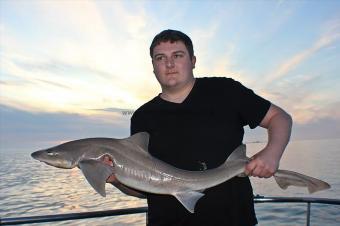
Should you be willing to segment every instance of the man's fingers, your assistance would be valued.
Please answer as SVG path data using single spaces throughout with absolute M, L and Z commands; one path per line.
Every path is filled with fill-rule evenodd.
M 257 167 L 253 170 L 252 174 L 252 176 L 257 177 L 258 177 L 262 178 L 263 176 L 263 168 L 261 167 Z
M 113 166 L 113 162 L 111 158 L 109 156 L 105 155 L 104 157 L 103 155 L 102 161 L 106 164 L 107 164 L 111 166 Z
M 264 167 L 263 166 L 254 164 L 254 165 L 247 166 L 245 172 L 246 175 L 251 176 L 263 178 L 268 178 L 272 176 L 273 176 L 274 173 Z
M 103 161 L 106 162 L 110 162 L 110 158 L 108 156 L 104 156 Z
M 114 174 L 113 174 L 109 176 L 106 181 L 108 183 L 113 183 L 117 182 L 117 180 Z
M 105 155 L 100 158 L 102 162 L 108 165 L 113 166 L 113 162 L 111 158 L 109 157 L 111 156 Z M 113 174 L 109 176 L 106 181 L 108 183 L 117 183 L 118 181 L 115 176 L 114 174 Z
M 249 176 L 252 176 L 253 172 L 256 167 L 256 163 L 252 160 L 246 165 L 245 170 L 245 174 Z
M 254 158 L 246 165 L 245 170 L 245 174 L 249 176 L 251 176 L 263 178 L 267 178 L 272 176 L 273 174 L 273 172 L 272 172 L 268 169 L 267 168 L 263 162 L 257 159 Z

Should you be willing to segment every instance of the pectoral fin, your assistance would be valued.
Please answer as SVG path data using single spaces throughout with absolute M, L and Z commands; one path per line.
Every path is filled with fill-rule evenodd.
M 194 213 L 194 209 L 197 202 L 200 198 L 204 196 L 204 194 L 196 191 L 188 190 L 183 190 L 185 191 L 180 191 L 173 194 L 177 199 L 189 212 Z
M 79 167 L 83 173 L 85 177 L 89 183 L 98 193 L 104 197 L 106 196 L 105 186 L 107 178 L 114 172 L 114 168 L 100 161 L 96 160 L 89 159 L 87 160 L 83 160 L 79 162 Z

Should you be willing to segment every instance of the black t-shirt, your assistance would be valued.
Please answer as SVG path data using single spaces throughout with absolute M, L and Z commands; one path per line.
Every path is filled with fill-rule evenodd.
M 242 143 L 244 132 L 243 127 L 247 125 L 254 129 L 261 122 L 270 106 L 270 102 L 257 95 L 251 90 L 245 87 L 240 83 L 228 78 L 197 78 L 191 91 L 185 100 L 181 103 L 174 103 L 164 100 L 158 96 L 142 106 L 135 112 L 131 119 L 131 134 L 144 131 L 150 133 L 149 153 L 155 157 L 176 167 L 189 170 L 201 170 L 215 168 L 222 164 L 232 152 L 237 147 Z M 166 195 L 148 194 L 148 225 L 196 225 L 255 225 L 257 222 L 254 210 L 253 195 L 249 179 L 236 177 L 217 186 L 204 191 L 205 195 L 197 202 L 194 214 L 189 213 L 174 197 Z

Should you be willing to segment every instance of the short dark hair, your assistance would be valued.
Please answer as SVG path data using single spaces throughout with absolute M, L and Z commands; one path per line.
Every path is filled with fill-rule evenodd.
M 182 41 L 186 47 L 188 51 L 190 57 L 191 59 L 194 55 L 193 45 L 191 40 L 187 35 L 180 31 L 168 29 L 166 30 L 165 30 L 156 35 L 153 40 L 150 47 L 150 53 L 151 59 L 153 56 L 153 52 L 154 48 L 162 42 L 166 42 L 170 41 L 172 43 L 178 41 Z

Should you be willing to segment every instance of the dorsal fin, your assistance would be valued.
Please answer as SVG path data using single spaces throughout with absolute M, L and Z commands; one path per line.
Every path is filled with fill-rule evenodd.
M 226 161 L 226 163 L 229 162 L 238 160 L 242 160 L 249 159 L 246 156 L 246 145 L 244 144 L 242 144 L 236 148 L 231 154 Z
M 145 132 L 139 132 L 125 139 L 127 140 L 135 144 L 136 144 L 142 148 L 147 151 L 148 150 L 149 138 L 150 137 L 149 133 Z

